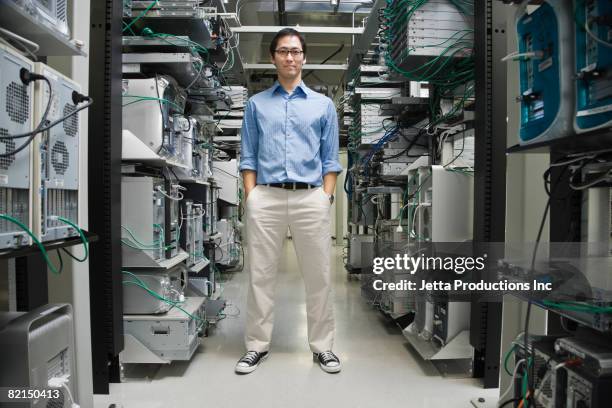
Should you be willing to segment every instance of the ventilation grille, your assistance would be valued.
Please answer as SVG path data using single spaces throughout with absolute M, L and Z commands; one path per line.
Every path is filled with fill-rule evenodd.
M 29 116 L 29 99 L 26 85 L 12 81 L 6 88 L 6 110 L 11 120 L 23 125 Z
M 61 217 L 72 221 L 76 223 L 78 222 L 78 191 L 74 190 L 52 189 L 48 189 L 47 206 L 47 214 Z M 66 227 L 66 224 L 58 220 L 54 220 L 46 219 L 48 229 L 49 228 L 62 227 Z
M 56 7 L 56 15 L 58 20 L 63 22 L 67 22 L 67 0 L 58 0 Z
M 51 152 L 51 163 L 53 167 L 55 172 L 59 175 L 64 175 L 70 164 L 70 159 L 68 151 L 64 142 L 58 140 L 53 146 Z
M 65 404 L 65 391 L 62 389 L 60 389 L 59 398 L 55 399 L 50 399 L 47 403 L 46 408 L 64 408 Z
M 67 136 L 73 137 L 77 134 L 78 130 L 78 115 L 74 115 L 64 121 L 63 124 L 64 130 Z M 76 110 L 75 106 L 67 103 L 64 107 L 63 112 L 63 118 L 72 113 Z
M 54 357 L 50 359 L 47 363 L 47 379 L 49 380 L 53 378 L 60 377 L 66 375 L 70 375 L 70 361 L 68 352 L 67 348 L 60 352 Z
M 15 141 L 11 139 L 0 140 L 0 154 L 12 153 L 15 150 Z M 8 170 L 15 160 L 15 155 L 11 154 L 8 156 L 4 156 L 0 157 L 0 169 L 4 170 Z M 0 136 L 8 136 L 8 132 L 5 128 L 0 128 Z
M 0 187 L 0 213 L 9 215 L 27 225 L 29 224 L 29 191 L 25 189 L 14 189 L 12 188 Z M 21 232 L 18 226 L 6 220 L 0 220 L 0 233 L 5 233 L 19 230 Z

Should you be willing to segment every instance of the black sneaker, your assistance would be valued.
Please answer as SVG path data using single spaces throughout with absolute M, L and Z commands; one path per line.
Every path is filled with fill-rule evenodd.
M 313 360 L 318 361 L 320 365 L 323 370 L 329 373 L 335 373 L 340 372 L 342 367 L 339 358 L 331 351 L 327 351 L 320 353 L 313 353 Z
M 235 372 L 243 374 L 254 372 L 253 371 L 257 368 L 261 361 L 265 360 L 268 356 L 268 352 L 263 352 L 249 351 L 236 363 Z

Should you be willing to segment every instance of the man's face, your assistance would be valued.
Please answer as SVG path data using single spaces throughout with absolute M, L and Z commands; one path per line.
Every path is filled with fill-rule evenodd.
M 278 40 L 275 53 L 271 57 L 271 61 L 276 67 L 278 76 L 283 78 L 292 79 L 301 76 L 302 66 L 305 62 L 305 58 L 300 40 L 297 36 L 284 36 Z

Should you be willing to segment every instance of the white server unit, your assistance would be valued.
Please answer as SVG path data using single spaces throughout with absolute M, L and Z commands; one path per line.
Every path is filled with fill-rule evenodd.
M 187 266 L 191 267 L 199 263 L 205 259 L 203 243 L 204 225 L 204 210 L 202 204 L 196 204 L 191 200 L 185 200 L 183 204 L 183 210 L 181 224 L 181 247 L 186 251 L 189 256 L 187 260 Z
M 75 362 L 74 335 L 74 328 L 72 307 L 67 304 L 49 304 L 27 312 L 6 312 L 0 313 L 0 360 L 2 364 L 0 368 L 0 387 L 45 389 L 49 387 L 49 380 L 63 378 L 67 379 L 66 385 L 71 391 L 72 396 L 78 400 L 77 389 L 77 376 Z M 71 401 L 62 389 L 60 397 L 56 399 L 36 399 L 16 405 L 37 408 L 53 407 L 58 408 L 70 408 L 75 401 Z
M 65 37 L 70 37 L 70 32 L 68 24 L 68 0 L 33 0 L 33 4 L 37 11 L 38 19 L 39 21 L 47 26 L 52 28 Z
M 170 188 L 166 191 L 162 188 L 158 186 L 156 187 L 157 191 L 163 194 L 166 202 L 165 206 L 166 209 L 164 230 L 168 230 L 170 234 L 166 234 L 166 248 L 165 257 L 169 259 L 177 255 L 179 250 L 180 236 L 180 202 L 183 198 L 183 191 L 187 189 L 177 184 L 173 184 L 166 182 L 165 185 Z
M 408 10 L 413 4 L 405 4 L 406 9 L 404 13 L 399 13 L 390 24 L 400 28 L 394 35 L 392 47 L 392 58 L 402 69 L 411 69 L 422 65 L 431 59 L 443 55 L 450 57 L 459 57 L 468 56 L 470 52 L 467 45 L 473 42 L 473 17 L 463 12 L 449 0 L 429 0 L 415 10 L 407 22 Z M 406 50 L 410 50 L 409 54 Z
M 121 219 L 122 227 L 122 245 L 143 251 L 154 260 L 164 260 L 165 244 L 164 236 L 165 214 L 165 198 L 158 188 L 163 188 L 163 180 L 151 177 L 133 177 L 123 176 L 122 181 Z
M 173 308 L 165 314 L 152 316 L 142 315 L 124 315 L 124 334 L 125 346 L 118 359 L 123 363 L 149 363 L 168 364 L 174 361 L 186 361 L 190 360 L 200 343 L 199 335 L 203 332 L 206 323 L 205 298 L 201 297 L 187 297 L 181 307 L 188 315 L 177 308 Z
M 240 247 L 236 235 L 236 225 L 232 220 L 224 218 L 216 222 L 217 231 L 220 235 L 217 241 L 218 246 L 215 250 L 215 262 L 226 266 L 234 266 L 238 264 L 240 256 Z
M 473 177 L 459 172 L 446 170 L 443 166 L 426 166 L 410 171 L 408 177 L 410 182 L 409 191 L 415 194 L 415 198 L 409 203 L 407 220 L 411 236 L 418 241 L 437 242 L 461 242 L 472 239 L 473 205 Z
M 228 161 L 213 161 L 213 172 L 215 181 L 220 188 L 219 194 L 219 198 L 229 204 L 235 205 L 239 205 L 239 184 L 240 180 L 238 162 L 235 158 Z
M 78 225 L 79 165 L 79 117 L 77 113 L 63 122 L 36 136 L 33 146 L 33 159 L 34 163 L 33 178 L 33 232 L 42 241 L 47 241 L 80 235 L 77 230 L 56 218 L 63 217 Z M 73 92 L 81 92 L 81 86 L 42 63 L 35 63 L 35 72 L 48 78 L 51 84 L 52 94 L 51 108 L 46 118 L 49 123 L 74 112 L 77 108 L 72 98 Z M 40 122 L 48 103 L 50 89 L 45 81 L 36 81 L 34 110 L 36 123 Z
M 68 0 L 8 0 L 16 4 L 24 10 L 28 16 L 30 18 L 37 23 L 42 24 L 50 28 L 66 38 L 70 38 L 70 32 L 68 24 Z
M 461 331 L 469 330 L 470 324 L 470 316 L 471 304 L 468 302 L 442 301 L 435 301 L 433 315 L 433 339 L 440 343 L 441 345 L 445 345 L 458 335 Z
M 131 132 L 155 153 L 168 159 L 180 162 L 181 145 L 178 140 L 174 121 L 175 115 L 184 115 L 185 95 L 173 78 L 166 76 L 159 76 L 155 78 L 141 79 L 123 79 L 123 107 L 122 112 L 123 128 Z M 154 98 L 149 100 L 144 98 Z
M 230 86 L 223 89 L 228 89 L 226 92 L 232 101 L 232 108 L 235 109 L 240 108 L 244 108 L 246 102 L 248 98 L 247 88 L 240 86 Z
M 373 258 L 374 250 L 374 235 L 358 234 L 350 234 L 349 238 L 348 259 L 347 267 L 351 269 L 360 269 L 369 267 Z
M 381 104 L 377 103 L 362 103 L 360 106 L 360 113 L 358 118 L 359 122 L 361 138 L 360 143 L 363 144 L 374 144 L 385 135 L 386 132 L 383 126 L 383 121 L 386 117 L 381 114 Z
M 33 70 L 33 63 L 11 48 L 0 45 L 0 136 L 14 135 L 28 132 L 33 129 L 33 83 L 26 87 L 20 78 L 21 69 Z M 0 206 L 0 213 L 9 216 L 30 227 L 32 214 L 31 201 L 31 145 L 15 154 L 9 154 L 20 147 L 27 139 L 0 139 Z M 0 249 L 30 244 L 30 239 L 26 232 L 13 223 L 3 219 L 0 223 Z
M 215 183 L 213 183 L 209 186 L 206 186 L 206 207 L 205 211 L 206 213 L 204 229 L 205 233 L 205 236 L 210 237 L 216 234 L 217 230 L 216 223 L 217 225 L 218 211 L 218 205 L 219 189 Z
M 175 267 L 166 271 L 144 271 L 133 272 L 134 276 L 128 275 L 123 275 L 123 314 L 159 314 L 168 312 L 173 306 L 169 303 L 153 296 L 138 284 L 143 285 L 160 295 L 163 298 L 171 302 L 180 302 L 184 297 L 184 290 L 187 285 L 188 276 L 184 265 L 180 264 Z
M 415 303 L 415 316 L 414 321 L 408 328 L 409 332 L 418 336 L 423 340 L 430 341 L 433 335 L 434 325 L 434 305 L 432 301 L 428 299 L 419 298 Z

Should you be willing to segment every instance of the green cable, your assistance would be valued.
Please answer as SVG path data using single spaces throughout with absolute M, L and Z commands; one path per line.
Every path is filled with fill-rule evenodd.
M 516 344 L 513 344 L 513 345 L 506 353 L 504 357 L 504 365 L 503 363 L 504 369 L 508 375 L 513 376 L 513 374 L 508 368 L 507 364 L 511 355 L 516 349 Z
M 140 287 L 148 293 L 155 298 L 168 304 L 176 308 L 192 319 L 200 321 L 204 324 L 205 320 L 201 318 L 190 313 L 180 306 L 179 305 L 180 302 L 175 301 L 165 298 L 156 292 L 151 289 L 139 278 L 133 273 L 128 271 L 122 270 L 121 272 L 132 277 L 136 279 L 136 281 L 122 281 L 123 284 L 131 284 Z
M 37 238 L 28 227 L 23 224 L 22 222 L 17 219 L 5 214 L 0 214 L 0 218 L 8 221 L 18 226 L 31 237 L 33 241 L 39 248 L 44 259 L 52 273 L 58 275 L 61 273 L 61 269 L 59 270 L 54 267 L 49 258 L 48 253 L 44 247 L 44 246 Z
M 79 262 L 84 262 L 88 259 L 89 253 L 89 243 L 82 229 L 77 225 L 71 221 L 61 216 L 57 216 L 57 219 L 69 225 L 78 231 L 81 239 L 85 254 L 84 254 L 83 258 L 76 257 L 72 254 L 64 249 L 67 254 L 74 259 Z
M 122 107 L 128 106 L 135 103 L 145 101 L 157 101 L 171 105 L 172 105 L 180 111 L 184 111 L 184 108 L 181 108 L 180 106 L 173 102 L 169 100 L 162 98 L 151 97 L 125 94 L 126 95 L 122 95 L 123 98 L 136 98 L 136 100 L 134 101 L 129 102 L 125 104 L 122 104 Z
M 528 408 L 529 404 L 528 399 L 527 401 L 528 383 L 528 371 L 533 362 L 531 357 L 530 356 L 525 364 L 525 369 L 524 373 L 522 377 L 522 384 L 523 406 L 524 408 Z
M 125 225 L 121 225 L 121 228 L 125 230 L 129 235 L 131 237 L 131 241 L 132 241 L 136 244 L 145 247 L 159 247 L 161 242 L 159 241 L 154 241 L 153 243 L 149 244 L 142 243 L 139 239 L 135 237 L 134 233 L 127 227 Z M 156 224 L 153 225 L 156 226 Z
M 158 0 L 154 0 L 144 11 L 128 24 L 123 28 L 122 32 L 124 32 L 129 29 L 131 30 L 131 26 L 136 22 L 146 15 L 154 6 L 158 4 Z
M 144 246 L 140 246 L 127 238 L 122 238 L 121 240 L 122 244 L 123 244 L 134 249 L 137 249 L 145 251 L 154 251 L 160 249 L 166 250 L 172 248 L 169 246 L 154 246 L 148 247 Z

